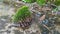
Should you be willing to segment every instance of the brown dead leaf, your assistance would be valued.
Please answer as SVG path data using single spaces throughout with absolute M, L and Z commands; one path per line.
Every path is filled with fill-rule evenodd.
M 41 21 L 45 19 L 45 15 L 44 15 L 38 19 Z

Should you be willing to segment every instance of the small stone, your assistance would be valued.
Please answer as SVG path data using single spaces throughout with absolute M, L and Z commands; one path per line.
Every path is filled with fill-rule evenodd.
M 1 19 L 2 21 L 6 21 L 6 19 Z

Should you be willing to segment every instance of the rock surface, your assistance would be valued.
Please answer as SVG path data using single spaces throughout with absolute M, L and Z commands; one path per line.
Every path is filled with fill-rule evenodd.
M 17 28 L 14 27 L 8 28 L 8 26 L 11 26 L 12 23 L 10 21 L 12 14 L 14 14 L 14 10 L 15 8 L 8 5 L 6 5 L 0 2 L 0 34 L 24 34 L 23 31 L 21 31 L 20 29 L 17 30 Z M 34 21 L 30 28 L 25 31 L 26 32 L 26 34 L 40 34 L 40 30 L 38 26 Z M 27 4 L 22 2 L 24 4 L 26 5 L 29 6 L 29 9 L 33 11 L 36 11 L 36 10 L 33 10 L 33 4 L 28 4 L 28 3 Z M 56 26 L 56 31 L 55 34 L 60 34 L 60 26 Z M 38 13 L 36 12 L 36 13 Z M 36 17 L 37 18 L 37 17 Z M 9 25 L 10 24 L 10 25 Z M 19 31 L 18 31 L 19 30 Z

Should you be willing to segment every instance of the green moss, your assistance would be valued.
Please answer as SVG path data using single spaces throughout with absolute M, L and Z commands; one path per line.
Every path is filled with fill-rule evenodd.
M 31 12 L 29 11 L 27 6 L 22 6 L 22 7 L 18 9 L 16 13 L 13 17 L 13 21 L 16 22 L 23 20 L 28 17 L 31 17 Z
M 32 3 L 36 1 L 37 0 L 21 0 L 28 3 Z
M 60 5 L 60 0 L 57 0 L 53 3 L 58 6 Z
M 58 10 L 58 8 L 53 9 L 54 12 L 57 12 Z
M 36 1 L 38 5 L 39 4 L 41 6 L 45 4 L 46 3 L 45 0 L 38 0 Z

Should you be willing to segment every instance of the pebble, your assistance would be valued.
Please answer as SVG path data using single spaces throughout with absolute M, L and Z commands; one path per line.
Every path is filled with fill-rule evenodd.
M 6 19 L 1 19 L 2 21 L 6 21 Z

